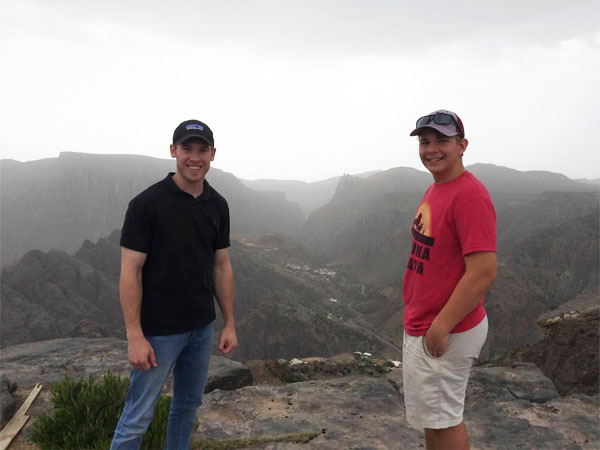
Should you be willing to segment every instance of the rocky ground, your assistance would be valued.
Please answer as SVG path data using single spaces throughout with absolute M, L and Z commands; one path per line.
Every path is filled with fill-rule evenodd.
M 101 380 L 104 373 L 109 369 L 112 374 L 128 377 L 130 367 L 127 358 L 127 342 L 116 338 L 87 339 L 83 338 L 68 338 L 17 345 L 3 349 L 0 358 L 0 375 L 2 391 L 2 426 L 9 420 L 11 415 L 28 396 L 33 386 L 37 383 L 43 384 L 42 390 L 27 412 L 32 417 L 11 444 L 10 450 L 38 449 L 37 446 L 29 441 L 28 437 L 30 429 L 35 417 L 51 411 L 53 407 L 50 401 L 50 385 L 61 380 L 66 374 L 74 380 L 85 379 L 92 375 Z M 253 383 L 251 371 L 241 363 L 217 356 L 212 357 L 205 391 L 235 389 Z M 172 379 L 169 379 L 163 393 L 170 394 L 172 390 Z
M 195 438 L 237 439 L 263 435 L 275 436 L 303 432 L 315 432 L 319 435 L 306 444 L 267 444 L 259 448 L 270 449 L 377 449 L 422 448 L 423 432 L 409 428 L 404 418 L 403 403 L 402 369 L 392 369 L 389 373 L 378 378 L 353 375 L 346 377 L 307 381 L 278 386 L 262 385 L 249 386 L 231 392 L 215 391 L 206 396 L 205 405 L 199 414 L 200 428 Z M 600 444 L 598 428 L 598 396 L 577 395 L 561 399 L 552 383 L 531 363 L 509 367 L 479 367 L 474 369 L 468 392 L 465 418 L 470 434 L 473 449 L 598 449 Z
M 211 372 L 212 388 L 220 386 L 205 396 L 205 404 L 199 412 L 200 427 L 193 441 L 209 438 L 219 439 L 286 435 L 291 433 L 312 432 L 317 435 L 306 443 L 268 443 L 257 448 L 270 449 L 377 449 L 422 448 L 423 432 L 408 427 L 404 419 L 402 369 L 372 357 L 346 354 L 330 358 L 308 358 L 296 361 L 249 361 L 247 366 L 218 357 L 214 358 Z M 560 398 L 552 382 L 532 362 L 503 367 L 474 367 L 468 391 L 465 419 L 474 449 L 596 449 L 600 447 L 599 418 L 599 397 L 580 394 Z M 20 345 L 5 349 L 2 354 L 1 374 L 17 387 L 15 393 L 18 398 L 24 398 L 36 382 L 44 383 L 44 388 L 28 412 L 34 418 L 52 409 L 49 398 L 49 384 L 56 381 L 66 373 L 76 378 L 102 373 L 109 367 L 113 373 L 127 374 L 126 343 L 113 338 L 88 339 L 74 338 Z M 20 450 L 38 448 L 27 439 L 32 419 L 9 448 Z M 284 380 L 300 376 L 304 381 L 289 383 Z

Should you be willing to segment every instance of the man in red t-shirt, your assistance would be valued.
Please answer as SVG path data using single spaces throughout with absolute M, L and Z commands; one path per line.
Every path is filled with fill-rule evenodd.
M 482 299 L 496 276 L 496 221 L 494 207 L 485 186 L 464 168 L 462 157 L 468 145 L 462 122 L 454 112 L 439 110 L 420 118 L 411 134 L 419 138 L 419 154 L 423 164 L 433 175 L 434 182 L 428 189 L 418 209 L 412 226 L 413 244 L 403 283 L 404 321 L 403 367 L 406 414 L 408 423 L 415 428 L 424 429 L 427 449 L 469 449 L 469 442 L 463 418 L 465 392 L 472 363 L 477 358 L 486 338 L 488 325 Z

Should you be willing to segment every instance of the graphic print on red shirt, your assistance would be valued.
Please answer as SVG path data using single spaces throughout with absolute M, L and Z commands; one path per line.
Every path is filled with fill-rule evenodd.
M 424 263 L 430 259 L 430 252 L 435 240 L 431 235 L 431 210 L 428 202 L 423 202 L 418 208 L 412 228 L 413 242 L 411 251 L 411 255 L 409 259 L 407 268 L 422 276 L 424 268 Z

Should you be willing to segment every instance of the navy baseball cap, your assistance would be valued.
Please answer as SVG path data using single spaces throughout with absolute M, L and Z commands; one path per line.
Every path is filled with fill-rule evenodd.
M 210 145 L 214 147 L 214 140 L 212 131 L 207 125 L 200 121 L 196 120 L 188 120 L 181 123 L 175 130 L 173 136 L 173 145 L 179 145 L 191 138 L 200 138 Z

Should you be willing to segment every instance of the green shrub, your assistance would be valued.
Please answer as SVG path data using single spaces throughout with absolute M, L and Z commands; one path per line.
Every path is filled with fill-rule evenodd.
M 54 406 L 53 414 L 42 414 L 34 424 L 30 438 L 43 450 L 74 449 L 109 449 L 115 428 L 123 408 L 126 395 L 129 385 L 129 379 L 113 376 L 108 369 L 101 384 L 97 384 L 91 374 L 87 381 L 74 381 L 66 375 L 60 382 L 51 386 L 51 395 L 50 399 Z M 141 449 L 151 449 L 162 448 L 165 437 L 171 398 L 167 396 L 161 396 L 156 406 L 154 418 L 142 442 Z

